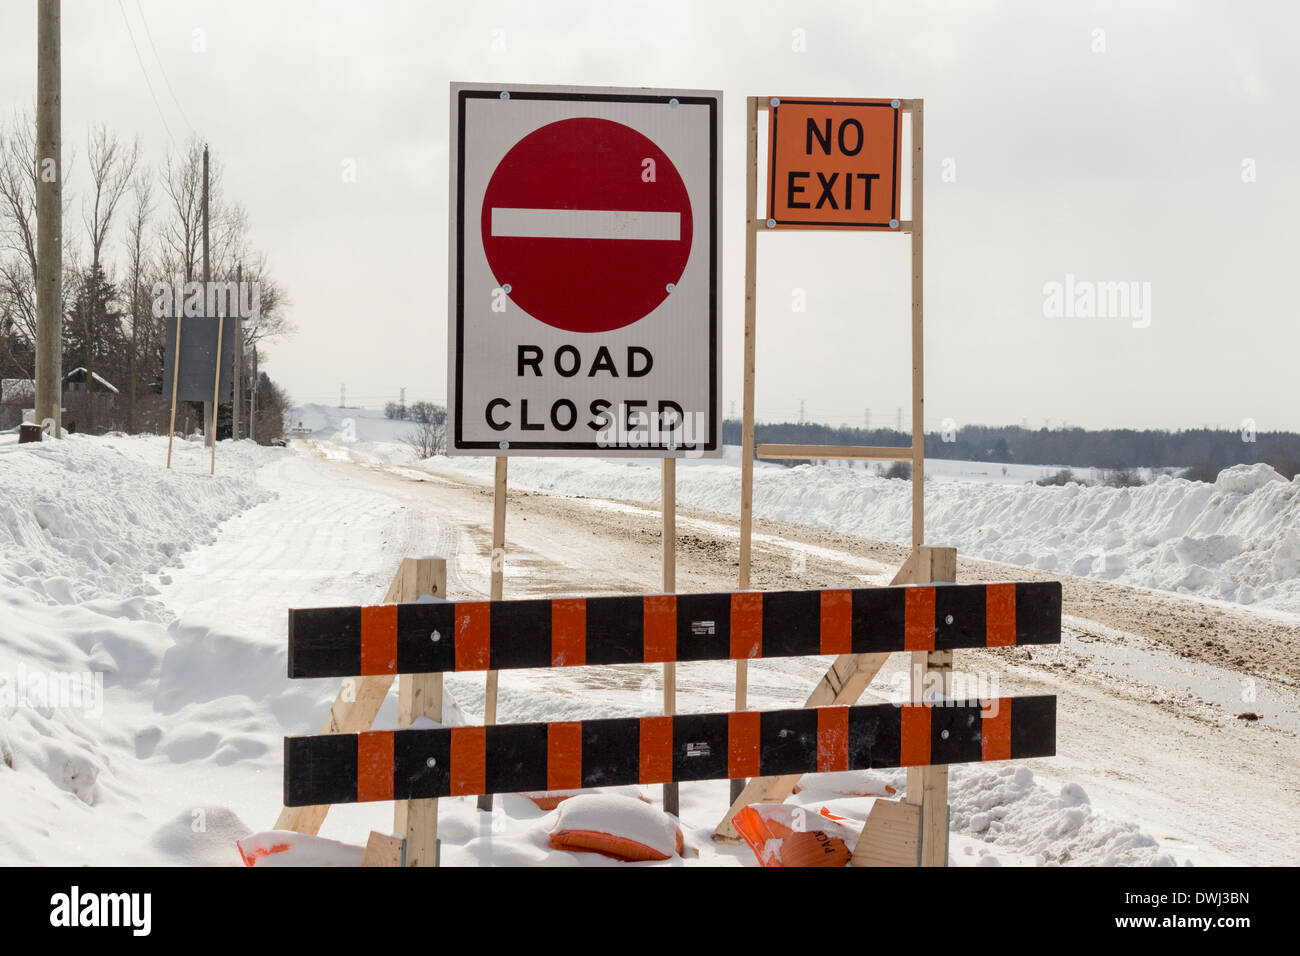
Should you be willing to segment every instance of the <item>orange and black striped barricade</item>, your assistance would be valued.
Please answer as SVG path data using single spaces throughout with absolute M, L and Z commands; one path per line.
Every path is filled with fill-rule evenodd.
M 292 678 L 355 677 L 687 661 L 749 660 L 832 654 L 876 654 L 1060 643 L 1062 590 L 1058 582 L 912 585 L 875 588 L 495 601 L 427 602 L 290 610 L 288 674 Z M 709 780 L 1032 758 L 1055 754 L 1056 699 L 1050 696 L 806 708 L 297 736 L 285 738 L 285 807 Z
M 288 672 L 291 679 L 669 662 L 745 660 L 802 656 L 962 649 L 1060 643 L 1061 589 L 1059 582 L 907 586 L 835 590 L 713 593 L 565 599 L 416 603 L 290 610 Z
M 402 800 L 723 779 L 738 777 L 833 772 L 1045 757 L 1055 754 L 1056 699 L 1051 695 L 966 701 L 848 706 L 428 729 L 413 729 L 286 738 L 285 755 L 285 805 L 292 806 Z

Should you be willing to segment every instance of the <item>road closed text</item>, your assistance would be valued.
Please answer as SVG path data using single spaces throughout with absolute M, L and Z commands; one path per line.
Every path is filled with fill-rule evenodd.
M 686 451 L 695 447 L 704 436 L 701 426 L 702 412 L 690 412 L 675 397 L 622 398 L 617 400 L 602 397 L 578 399 L 566 397 L 540 401 L 534 398 L 498 395 L 487 401 L 483 416 L 488 426 L 499 433 L 515 429 L 526 432 L 552 429 L 560 433 L 576 432 L 592 438 L 602 447 L 664 447 L 671 444 Z M 524 384 L 534 379 L 620 381 L 648 378 L 656 365 L 653 351 L 645 346 L 632 345 L 617 349 L 602 345 L 584 349 L 569 343 L 550 349 L 534 344 L 519 344 L 516 351 L 515 380 Z

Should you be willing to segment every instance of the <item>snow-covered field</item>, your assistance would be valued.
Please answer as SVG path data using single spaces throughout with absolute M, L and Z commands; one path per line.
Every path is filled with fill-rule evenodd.
M 962 554 L 1043 570 L 1096 578 L 1300 614 L 1300 479 L 1288 481 L 1265 464 L 1237 466 L 1220 474 L 1214 485 L 1161 475 L 1148 485 L 1129 489 L 1086 486 L 1041 487 L 1027 483 L 1056 470 L 1037 466 L 1002 465 L 927 459 L 926 522 L 928 540 L 957 547 Z M 754 512 L 759 517 L 900 543 L 910 542 L 910 482 L 882 478 L 863 469 L 805 465 L 791 468 L 762 461 L 755 467 Z M 516 457 L 510 463 L 511 487 L 561 494 L 656 503 L 661 491 L 656 462 Z M 351 445 L 360 453 L 391 461 L 411 461 L 410 449 L 394 444 L 409 427 L 383 419 L 379 413 L 308 406 L 293 415 L 315 429 L 315 436 Z M 739 448 L 728 446 L 723 460 L 685 459 L 678 475 L 678 506 L 734 514 L 740 498 Z M 437 467 L 490 478 L 491 458 L 438 458 Z
M 397 444 L 403 427 L 352 411 L 303 409 L 292 416 L 336 441 L 314 450 L 221 443 L 214 479 L 200 443 L 178 443 L 174 470 L 164 471 L 164 439 L 84 436 L 24 447 L 0 435 L 0 864 L 240 863 L 234 840 L 271 827 L 280 806 L 282 736 L 316 731 L 337 689 L 336 683 L 286 679 L 285 612 L 288 607 L 378 601 L 400 556 L 438 551 L 461 534 L 461 517 L 422 506 L 421 489 L 438 478 Z M 1228 598 L 1227 581 L 1249 580 L 1231 594 L 1280 610 L 1297 609 L 1296 573 L 1295 485 L 1242 469 L 1209 486 L 1167 479 L 1146 490 L 1039 488 L 940 480 L 929 489 L 932 534 L 967 551 L 1073 570 L 1099 546 L 1117 562 L 1097 575 Z M 1170 842 L 1144 824 L 1141 808 L 1094 807 L 1080 783 L 1053 777 L 1051 760 L 952 768 L 952 860 L 955 865 L 1232 862 L 1233 857 Z M 764 465 L 756 473 L 756 512 L 767 517 L 900 540 L 906 535 L 906 485 L 857 473 Z M 508 795 L 495 815 L 481 814 L 469 798 L 442 801 L 440 835 L 446 864 L 613 865 L 601 856 L 552 850 L 546 840 L 558 814 Z M 623 681 L 593 680 L 594 670 L 574 670 L 503 681 L 503 712 L 510 721 L 640 714 L 658 697 L 652 680 L 637 671 Z M 658 497 L 658 471 L 646 463 L 513 459 L 512 486 L 650 502 Z M 725 782 L 682 785 L 686 864 L 754 864 L 748 848 L 716 845 L 707 838 L 727 802 Z M 860 821 L 885 786 L 902 787 L 902 773 L 811 776 L 793 802 Z M 734 512 L 740 491 L 734 457 L 722 463 L 694 463 L 682 469 L 678 499 L 684 507 Z M 751 706 L 787 704 L 792 688 L 808 687 L 825 662 L 796 659 L 756 671 Z M 365 804 L 331 812 L 321 836 L 356 846 L 369 830 L 391 828 L 391 805 Z M 730 664 L 698 667 L 685 707 L 725 708 Z M 471 723 L 482 717 L 482 677 L 450 675 L 446 687 Z M 358 850 L 321 843 L 305 859 L 355 863 Z M 438 470 L 485 474 L 491 460 L 436 461 Z M 460 568 L 468 587 L 485 586 L 486 561 Z M 658 802 L 658 788 L 621 788 L 621 792 Z M 395 726 L 395 691 L 376 726 Z

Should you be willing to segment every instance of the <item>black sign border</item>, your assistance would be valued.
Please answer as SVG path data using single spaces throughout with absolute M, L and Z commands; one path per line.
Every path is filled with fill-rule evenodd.
M 778 104 L 770 110 L 771 131 L 770 136 L 771 145 L 768 166 L 768 216 L 779 226 L 810 228 L 871 229 L 892 232 L 902 232 L 898 209 L 901 187 L 899 176 L 899 164 L 902 108 L 893 106 L 892 101 L 843 99 L 780 99 Z M 889 218 L 882 222 L 831 222 L 796 219 L 776 219 L 770 215 L 775 208 L 776 132 L 780 106 L 785 104 L 815 106 L 851 106 L 880 107 L 893 110 L 893 189 L 891 193 L 891 210 Z M 899 227 L 891 227 L 890 222 L 899 222 Z
M 510 98 L 522 100 L 669 104 L 675 98 L 679 104 L 708 106 L 710 144 L 709 311 L 709 398 L 710 438 L 703 446 L 679 447 L 678 451 L 717 451 L 721 444 L 718 414 L 718 361 L 719 335 L 718 295 L 719 207 L 720 203 L 718 149 L 719 127 L 717 97 L 522 90 L 509 90 Z M 452 447 L 456 450 L 489 450 L 508 455 L 515 450 L 599 451 L 594 457 L 630 457 L 623 448 L 604 446 L 594 441 L 511 441 L 503 451 L 499 442 L 463 440 L 464 284 L 464 255 L 465 133 L 467 99 L 500 99 L 501 89 L 462 89 L 458 92 L 456 233 L 456 339 L 455 410 Z M 665 444 L 647 445 L 637 450 L 655 449 L 665 451 L 664 457 L 676 457 Z

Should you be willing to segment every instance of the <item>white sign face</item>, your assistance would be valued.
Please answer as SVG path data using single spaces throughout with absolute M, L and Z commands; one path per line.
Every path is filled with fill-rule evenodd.
M 568 455 L 594 457 L 715 457 L 721 454 L 720 286 L 721 92 L 452 84 L 451 92 L 448 454 L 479 455 Z

